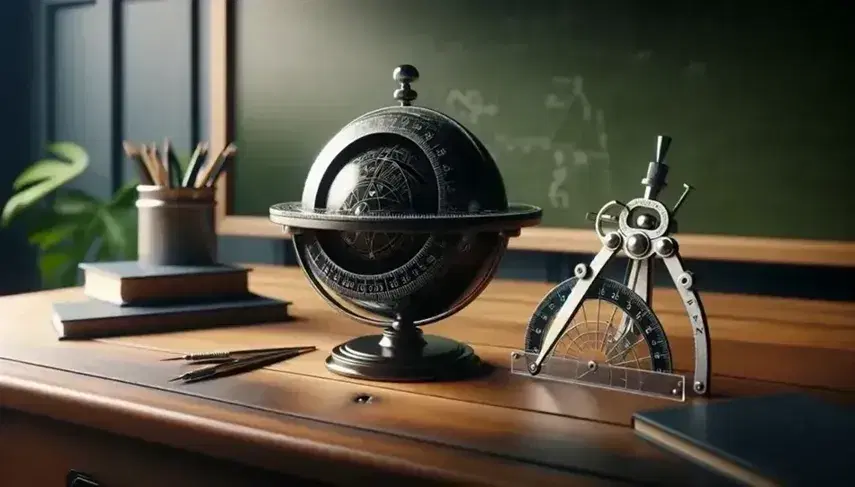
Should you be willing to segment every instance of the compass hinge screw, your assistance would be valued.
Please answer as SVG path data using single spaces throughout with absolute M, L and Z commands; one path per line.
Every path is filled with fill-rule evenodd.
M 650 242 L 647 236 L 642 233 L 637 233 L 628 237 L 626 243 L 626 250 L 629 255 L 636 257 L 640 257 L 648 252 Z
M 705 390 L 705 385 L 704 383 L 700 381 L 696 381 L 694 384 L 694 388 L 695 392 L 699 393 L 703 393 Z
M 590 271 L 589 267 L 585 263 L 580 263 L 575 266 L 574 270 L 574 274 L 577 278 L 581 279 L 585 279 L 589 275 Z
M 663 238 L 655 242 L 654 248 L 657 254 L 663 257 L 670 257 L 675 252 L 676 248 L 675 242 L 669 238 Z
M 678 281 L 679 285 L 688 290 L 692 289 L 693 285 L 693 276 L 691 272 L 687 271 L 678 276 Z
M 621 245 L 622 239 L 620 235 L 616 232 L 609 232 L 605 237 L 604 245 L 609 249 L 613 250 Z

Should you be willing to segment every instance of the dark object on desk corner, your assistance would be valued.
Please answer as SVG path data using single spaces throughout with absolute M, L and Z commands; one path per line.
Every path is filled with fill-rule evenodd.
M 148 306 L 118 306 L 98 300 L 75 302 L 53 303 L 53 325 L 60 339 L 80 339 L 167 332 L 214 327 L 244 325 L 282 321 L 286 321 L 288 317 L 287 309 L 290 302 L 250 294 L 240 299 Z
M 410 86 L 420 75 L 414 66 L 404 64 L 395 69 L 392 76 L 399 85 L 393 96 L 401 104 L 369 112 L 346 125 L 327 143 L 313 163 L 304 186 L 303 201 L 275 204 L 269 209 L 270 220 L 290 230 L 298 259 L 311 284 L 329 303 L 357 321 L 383 328 L 382 335 L 362 336 L 335 347 L 326 362 L 329 370 L 340 375 L 378 381 L 422 381 L 462 379 L 481 374 L 485 368 L 471 347 L 445 337 L 424 335 L 419 327 L 445 319 L 463 308 L 480 294 L 494 276 L 509 239 L 520 234 L 520 228 L 538 224 L 542 209 L 529 205 L 508 203 L 501 173 L 486 148 L 469 130 L 441 112 L 411 105 L 418 95 Z
M 607 202 L 596 214 L 588 213 L 602 247 L 589 264 L 581 263 L 575 267 L 574 276 L 553 288 L 536 307 L 525 332 L 525 351 L 512 353 L 511 371 L 517 375 L 583 384 L 675 400 L 685 401 L 686 397 L 709 397 L 711 376 L 709 330 L 705 313 L 691 272 L 684 269 L 677 240 L 673 235 L 677 228 L 676 215 L 693 187 L 685 183 L 683 193 L 670 210 L 659 199 L 659 193 L 666 187 L 669 167 L 665 160 L 672 138 L 661 135 L 657 138 L 655 157 L 641 182 L 645 188 L 643 196 L 624 204 L 617 201 Z M 694 343 L 694 366 L 692 375 L 675 373 L 668 339 L 665 330 L 650 304 L 653 300 L 654 264 L 657 259 L 662 260 L 680 296 L 689 319 Z M 629 257 L 624 283 L 601 277 L 601 272 L 621 250 Z M 594 308 L 597 333 L 604 328 L 603 339 L 576 339 L 588 335 Z M 619 310 L 621 322 L 613 327 L 613 319 Z M 562 350 L 561 356 L 553 356 L 554 350 Z
M 190 371 L 170 379 L 170 382 L 181 381 L 185 383 L 190 383 L 233 375 L 238 373 L 256 370 L 316 350 L 314 346 L 306 347 L 286 347 L 276 350 L 264 349 L 253 351 L 249 350 L 237 352 L 214 352 L 206 354 L 197 354 L 200 358 L 195 360 L 191 359 L 191 363 L 210 363 L 211 365 Z
M 248 274 L 251 269 L 222 264 L 199 266 L 157 265 L 147 265 L 138 261 L 115 261 L 108 262 L 81 263 L 78 267 L 84 271 L 84 293 L 90 297 L 118 305 L 146 305 L 175 302 L 197 299 L 218 300 L 248 296 Z
M 633 416 L 633 427 L 639 436 L 663 448 L 721 474 L 753 486 L 792 486 L 841 485 L 850 474 L 852 461 L 855 456 L 855 410 L 803 394 L 777 394 L 765 396 L 708 401 L 659 410 L 639 412 Z

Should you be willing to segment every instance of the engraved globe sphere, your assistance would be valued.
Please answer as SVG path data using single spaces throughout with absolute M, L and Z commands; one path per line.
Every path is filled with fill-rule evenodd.
M 529 205 L 509 205 L 499 170 L 485 147 L 462 125 L 438 111 L 410 105 L 417 95 L 410 85 L 418 78 L 418 72 L 412 65 L 400 65 L 392 75 L 400 85 L 393 95 L 402 105 L 374 110 L 347 124 L 325 145 L 309 169 L 301 201 L 275 204 L 270 207 L 270 221 L 290 229 L 299 262 L 312 286 L 335 308 L 360 322 L 385 327 L 381 335 L 357 337 L 334 348 L 326 361 L 328 369 L 338 374 L 372 380 L 417 381 L 465 377 L 482 371 L 480 360 L 470 346 L 447 338 L 423 334 L 419 327 L 451 316 L 477 297 L 494 275 L 509 238 L 519 234 L 520 228 L 539 223 L 542 209 Z
M 506 247 L 507 238 L 501 231 L 472 231 L 447 225 L 430 225 L 431 216 L 488 214 L 506 212 L 508 204 L 502 178 L 491 156 L 466 129 L 440 113 L 417 107 L 391 107 L 370 113 L 356 120 L 334 137 L 312 166 L 304 188 L 302 203 L 304 208 L 321 209 L 324 214 L 359 217 L 384 216 L 413 222 L 411 231 L 374 231 L 369 229 L 304 231 L 294 240 L 305 268 L 334 293 L 365 310 L 391 319 L 405 312 L 408 319 L 418 323 L 454 310 L 472 299 L 491 278 Z

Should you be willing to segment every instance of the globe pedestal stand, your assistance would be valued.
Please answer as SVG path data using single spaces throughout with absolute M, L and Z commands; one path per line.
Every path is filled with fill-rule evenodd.
M 327 368 L 334 373 L 350 377 L 374 381 L 417 382 L 459 380 L 473 377 L 483 372 L 484 367 L 479 358 L 468 345 L 443 337 L 423 334 L 421 330 L 410 321 L 400 317 L 380 335 L 372 335 L 359 337 L 335 347 L 326 361 Z

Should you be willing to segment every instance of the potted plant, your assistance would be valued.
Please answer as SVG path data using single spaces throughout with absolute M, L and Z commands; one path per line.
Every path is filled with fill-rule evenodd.
M 135 206 L 137 181 L 127 184 L 114 193 L 111 198 L 103 200 L 77 189 L 64 186 L 86 170 L 90 160 L 86 150 L 71 142 L 55 142 L 46 147 L 50 156 L 27 167 L 13 182 L 13 194 L 4 206 L 0 215 L 0 226 L 6 227 L 13 221 L 22 220 L 30 243 L 39 248 L 38 264 L 43 288 L 71 287 L 77 284 L 77 265 L 85 260 L 102 261 L 136 259 L 136 215 Z

